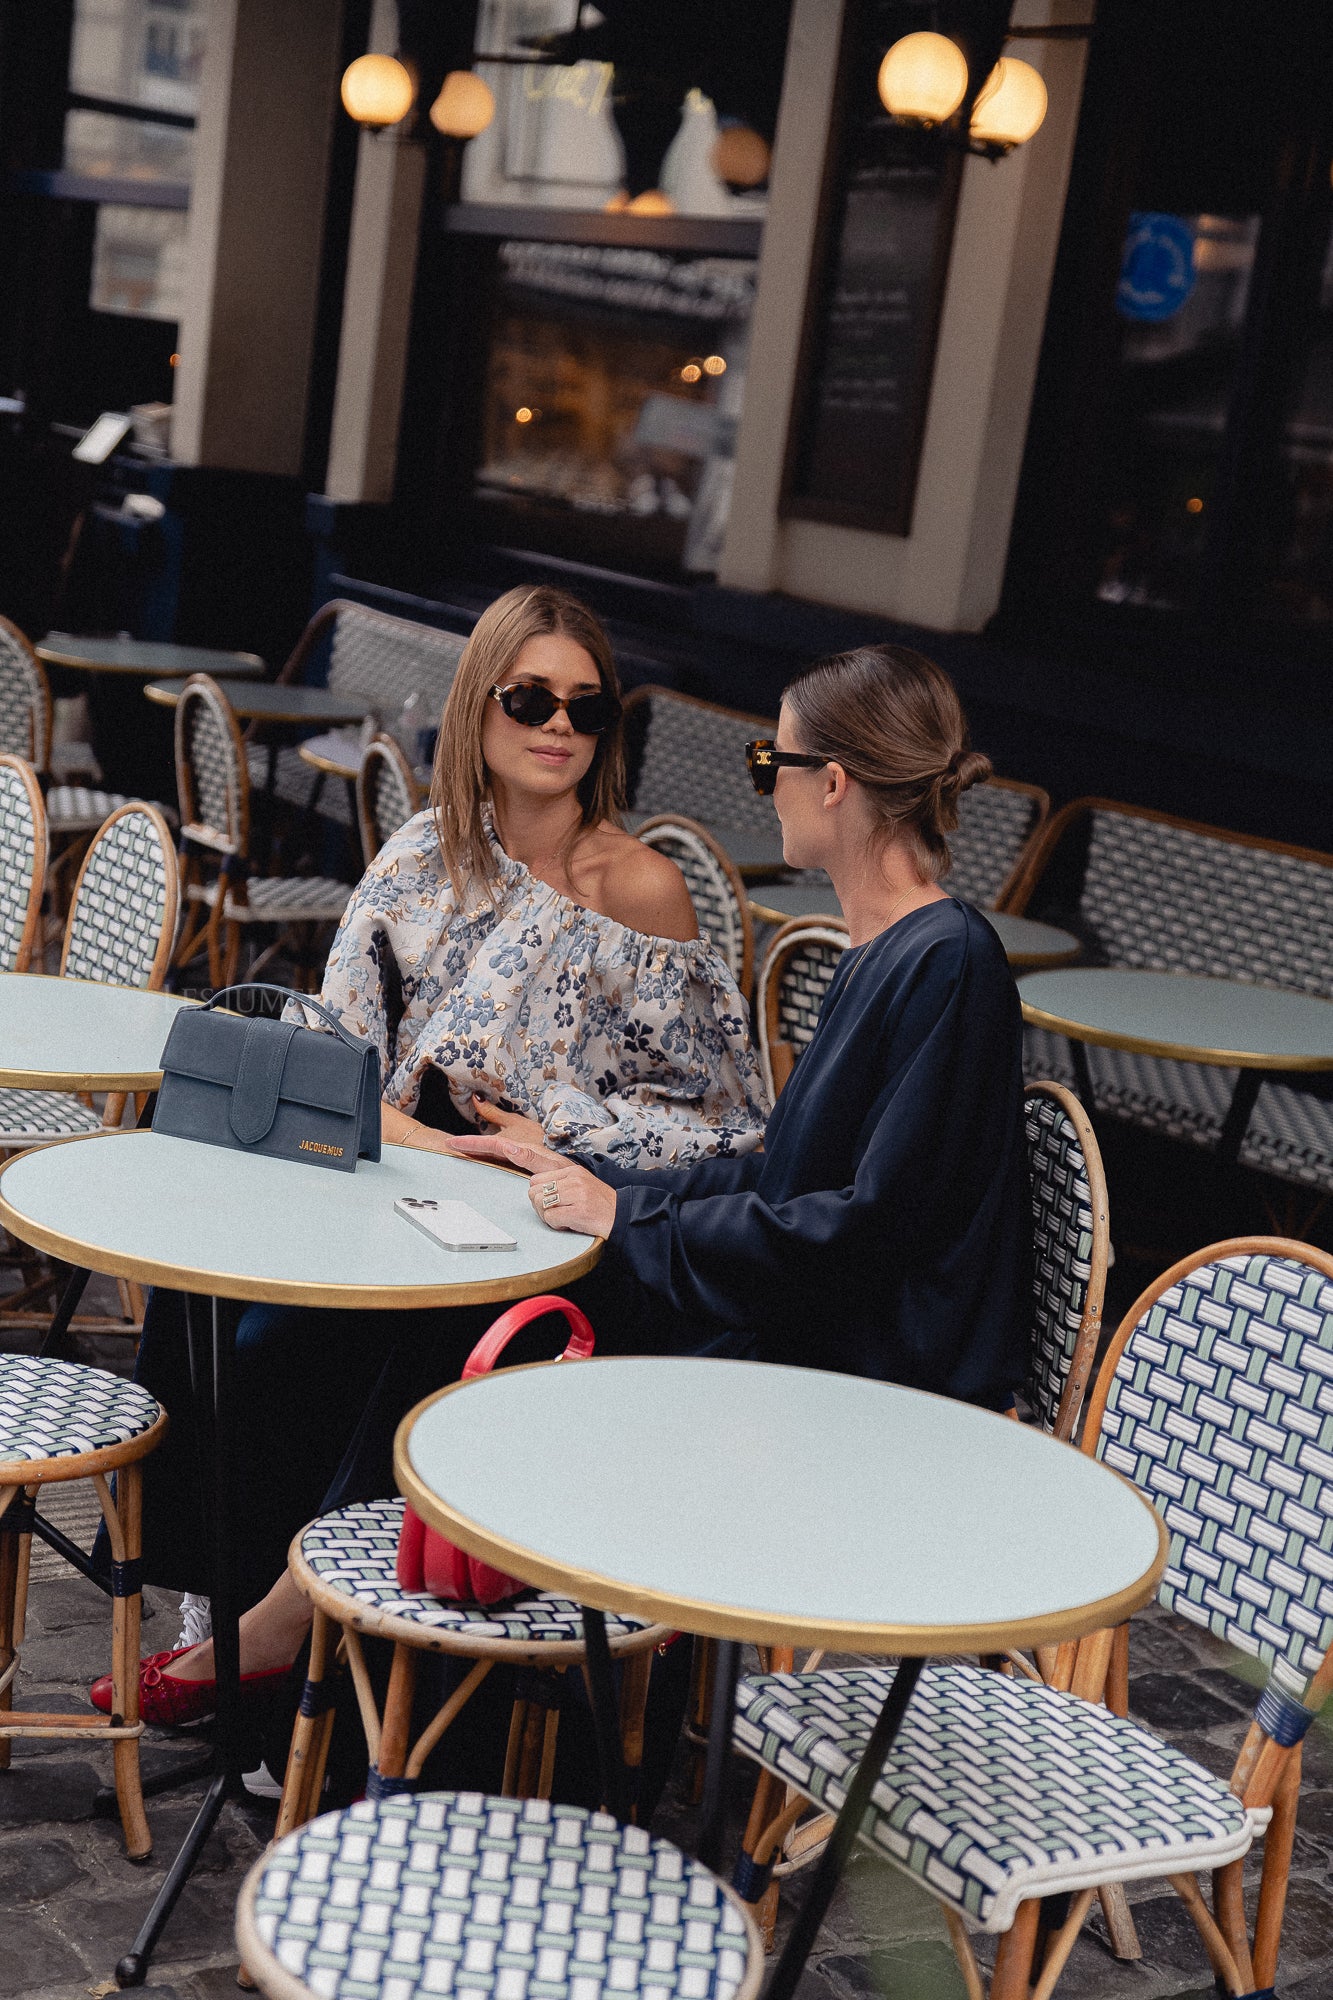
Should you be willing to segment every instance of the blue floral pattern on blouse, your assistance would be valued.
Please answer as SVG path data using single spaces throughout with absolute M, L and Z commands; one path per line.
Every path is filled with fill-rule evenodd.
M 456 1109 L 473 1125 L 472 1092 L 540 1121 L 551 1147 L 625 1167 L 684 1166 L 707 1156 L 745 1154 L 760 1146 L 768 1107 L 748 1031 L 748 1009 L 724 961 L 707 941 L 681 942 L 638 933 L 561 895 L 508 856 L 487 826 L 498 871 L 491 901 L 482 887 L 459 908 L 439 849 L 432 812 L 424 809 L 386 842 L 353 894 L 331 949 L 322 987 L 323 1003 L 380 1052 L 384 1100 L 410 1114 L 429 1065 L 444 1073 Z

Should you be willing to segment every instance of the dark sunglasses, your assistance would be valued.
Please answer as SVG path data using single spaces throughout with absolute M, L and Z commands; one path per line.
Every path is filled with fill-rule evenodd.
M 829 758 L 812 754 L 781 751 L 771 739 L 759 739 L 746 743 L 747 768 L 755 790 L 762 797 L 772 796 L 775 790 L 778 772 L 781 767 L 818 768 L 828 765 Z
M 491 694 L 509 718 L 523 726 L 542 727 L 562 708 L 567 715 L 572 729 L 581 735 L 598 735 L 620 718 L 620 706 L 614 697 L 603 690 L 566 699 L 557 697 L 546 687 L 535 684 L 516 683 L 492 688 Z

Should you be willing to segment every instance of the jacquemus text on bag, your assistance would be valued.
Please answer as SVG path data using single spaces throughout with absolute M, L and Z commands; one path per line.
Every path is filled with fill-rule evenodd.
M 350 1035 L 320 1003 L 282 988 L 243 985 L 221 990 L 204 1007 L 183 1009 L 175 1016 L 162 1056 L 163 1077 L 153 1119 L 153 1129 L 171 1136 L 352 1172 L 358 1158 L 380 1159 L 380 1080 L 378 1054 L 369 1044 Z M 213 1010 L 232 996 L 244 992 L 281 993 L 329 1024 L 330 1033 L 267 1017 L 242 1017 Z

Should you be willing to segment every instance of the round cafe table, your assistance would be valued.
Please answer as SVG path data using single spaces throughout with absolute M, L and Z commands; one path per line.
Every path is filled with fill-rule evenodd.
M 300 759 L 322 774 L 339 778 L 349 784 L 354 784 L 359 771 L 362 749 L 360 733 L 351 727 L 330 730 L 304 740 L 296 749 Z
M 175 995 L 39 974 L 0 974 L 0 1086 L 15 1088 L 126 1092 L 155 1091 L 161 1080 L 160 1055 L 173 1019 L 181 1007 L 198 1004 Z
M 34 649 L 39 659 L 46 663 L 99 675 L 124 675 L 148 678 L 204 672 L 219 680 L 261 680 L 266 669 L 263 659 L 256 654 L 146 641 L 124 637 L 89 637 L 50 631 Z
M 1333 1003 L 1309 995 L 1237 981 L 1184 974 L 1104 968 L 1035 972 L 1019 985 L 1025 1021 L 1068 1037 L 1080 1095 L 1090 1111 L 1095 1103 L 1085 1050 L 1087 1044 L 1239 1071 L 1217 1151 L 1226 1163 L 1235 1163 L 1262 1082 L 1292 1082 L 1293 1073 L 1333 1072 Z
M 226 695 L 239 720 L 283 724 L 358 724 L 370 710 L 371 700 L 363 695 L 335 693 L 326 688 L 300 684 L 256 682 L 227 686 Z M 143 691 L 150 702 L 174 709 L 186 682 L 175 678 L 150 681 Z
M 794 1643 L 898 1656 L 903 1662 L 767 1996 L 788 2000 L 926 1656 L 1052 1644 L 1121 1622 L 1152 1596 L 1166 1559 L 1166 1530 L 1148 1501 L 1100 1463 L 1037 1431 L 964 1404 L 852 1376 L 715 1359 L 630 1358 L 509 1370 L 439 1392 L 406 1416 L 396 1437 L 395 1476 L 411 1507 L 463 1548 L 540 1587 L 561 1589 L 585 1606 L 590 1671 L 605 1679 L 593 1697 L 609 1805 L 623 1798 L 608 1665 L 595 1622 L 613 1607 L 724 1641 L 719 1653 L 701 1859 L 716 1867 L 739 1641 Z M 775 1466 L 812 1460 L 819 1465 L 819 1505 L 804 1509 L 767 1506 Z
M 1011 967 L 1032 968 L 1061 965 L 1078 956 L 1081 946 L 1077 938 L 1060 928 L 1001 912 L 981 908 L 979 912 L 998 934 Z M 761 922 L 776 924 L 798 917 L 841 916 L 841 907 L 831 884 L 795 883 L 771 883 L 755 891 L 748 899 L 752 915 Z
M 741 875 L 767 875 L 784 868 L 782 832 L 775 814 L 771 827 L 731 826 L 719 820 L 700 822 L 726 852 Z M 625 815 L 625 825 L 634 833 L 655 813 L 633 812 Z
M 240 1789 L 239 1651 L 230 1530 L 234 1425 L 231 1385 L 237 1324 L 245 1301 L 352 1308 L 418 1308 L 508 1301 L 560 1288 L 593 1267 L 601 1251 L 600 1239 L 545 1229 L 528 1203 L 526 1178 L 475 1162 L 394 1146 L 349 1172 L 256 1156 L 140 1130 L 20 1154 L 0 1168 L 0 1223 L 22 1241 L 82 1266 L 183 1291 L 201 1433 L 211 1440 L 200 1480 L 211 1502 L 212 1592 L 217 1684 L 216 1776 L 134 1943 L 116 1970 L 121 1986 L 142 1982 L 152 1951 L 227 1796 Z M 465 1200 L 518 1239 L 513 1251 L 450 1253 L 394 1213 L 394 1201 L 408 1195 Z M 211 1365 L 204 1348 L 206 1326 L 211 1340 Z

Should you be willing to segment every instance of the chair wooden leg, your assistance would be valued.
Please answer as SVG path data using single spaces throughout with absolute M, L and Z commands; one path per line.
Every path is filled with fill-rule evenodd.
M 1034 1952 L 1039 1929 L 1040 1905 L 1035 1899 L 1020 1903 L 1013 1925 L 1001 1938 L 991 1982 L 990 2000 L 1028 2000 Z
M 400 1641 L 395 1643 L 383 1713 L 379 1746 L 375 1766 L 381 1778 L 401 1778 L 404 1774 L 409 1746 L 412 1709 L 416 1680 L 417 1649 Z
M 514 1795 L 519 1798 L 531 1798 L 537 1795 L 544 1747 L 545 1727 L 548 1711 L 540 1701 L 530 1700 L 524 1704 L 524 1722 L 519 1755 Z
M 1253 1957 L 1254 1982 L 1260 1990 L 1275 1984 L 1283 1920 L 1295 1833 L 1301 1778 L 1301 1744 L 1292 1748 L 1274 1796 L 1272 1817 L 1265 1836 L 1259 1903 L 1254 1930 Z
M 328 1737 L 331 1732 L 332 1708 L 328 1704 L 328 1676 L 331 1628 L 324 1611 L 314 1607 L 309 1658 L 300 1706 L 293 1728 L 274 1837 L 280 1839 L 313 1816 L 312 1785 L 321 1747 L 326 1759 Z M 318 1775 L 322 1786 L 322 1765 Z
M 141 1593 L 136 1574 L 142 1550 L 142 1483 L 139 1463 L 123 1466 L 116 1475 L 116 1493 L 113 1501 L 104 1476 L 95 1479 L 112 1543 L 113 1562 L 135 1587 L 114 1590 L 112 1654 L 113 1710 L 130 1727 L 139 1722 Z M 137 1736 L 116 1740 L 113 1749 L 115 1787 L 129 1859 L 146 1861 L 152 1850 L 152 1838 L 144 1809 L 140 1769 L 140 1740 Z
M 1255 1985 L 1243 1899 L 1243 1878 L 1244 1862 L 1242 1857 L 1213 1873 L 1213 1908 L 1219 1931 L 1235 1963 L 1243 1991 L 1250 1991 Z
M 0 1516 L 0 1683 L 0 1713 L 11 1711 L 13 1704 L 13 1680 L 16 1676 L 16 1663 L 23 1636 L 16 1614 L 20 1535 L 17 1531 L 17 1517 L 12 1510 L 24 1507 L 25 1497 L 22 1488 L 12 1487 L 0 1493 L 0 1498 L 6 1502 L 6 1514 Z M 11 1753 L 11 1740 L 0 1736 L 0 1771 L 9 1768 Z

